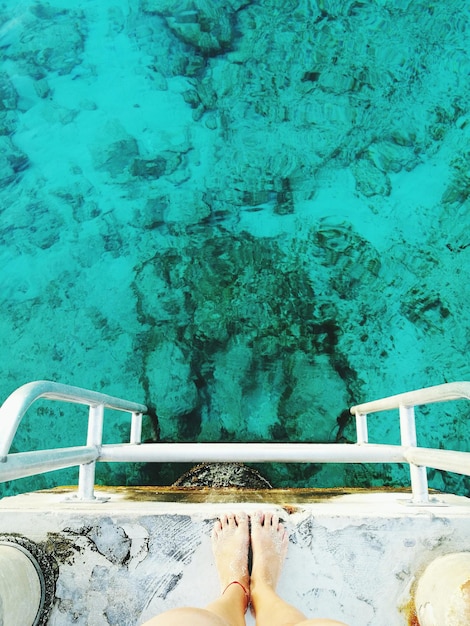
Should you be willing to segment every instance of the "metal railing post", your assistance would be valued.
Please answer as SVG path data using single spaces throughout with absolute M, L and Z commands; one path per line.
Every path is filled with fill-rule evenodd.
M 93 446 L 100 448 L 102 444 L 103 421 L 104 411 L 104 404 L 94 405 L 89 407 L 89 415 L 87 439 L 87 446 Z M 83 500 L 95 500 L 94 492 L 96 460 L 89 463 L 80 465 L 79 474 L 78 499 Z
M 367 414 L 359 413 L 354 414 L 356 418 L 356 422 L 357 444 L 363 444 L 368 443 L 368 433 Z
M 425 466 L 420 466 L 410 463 L 409 465 L 411 484 L 413 503 L 418 504 L 429 503 L 429 497 L 427 475 L 427 471 Z M 400 430 L 402 446 L 409 447 L 417 447 L 417 442 L 415 418 L 414 406 L 399 406 L 400 422 Z
M 141 444 L 142 428 L 142 413 L 138 412 L 133 412 L 132 415 L 130 434 L 130 444 Z

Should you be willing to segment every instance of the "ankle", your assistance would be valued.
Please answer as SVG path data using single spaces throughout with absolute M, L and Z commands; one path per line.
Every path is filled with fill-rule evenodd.
M 250 585 L 250 595 L 252 600 L 260 597 L 261 596 L 263 597 L 271 595 L 276 595 L 275 586 L 269 580 L 263 579 L 255 580 L 252 578 Z
M 250 587 L 237 580 L 234 580 L 228 584 L 222 592 L 221 596 L 230 596 L 234 598 L 238 597 L 243 599 L 244 607 L 245 612 L 246 612 L 250 603 Z

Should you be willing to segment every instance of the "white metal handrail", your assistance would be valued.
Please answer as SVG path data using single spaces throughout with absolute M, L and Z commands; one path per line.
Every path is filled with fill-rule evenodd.
M 0 482 L 79 465 L 79 497 L 86 499 L 93 499 L 95 471 L 95 463 L 99 458 L 102 441 L 103 419 L 105 408 L 131 413 L 130 444 L 141 443 L 142 414 L 147 412 L 147 407 L 143 404 L 132 402 L 119 398 L 77 387 L 43 380 L 25 384 L 13 392 L 0 407 Z M 40 398 L 44 398 L 77 404 L 87 405 L 89 409 L 87 446 L 8 454 L 15 434 L 24 415 L 31 405 Z
M 10 454 L 6 458 L 8 462 L 0 465 L 0 470 L 1 482 L 7 481 L 30 476 L 54 470 L 64 469 L 70 467 L 92 463 L 99 459 L 100 454 L 98 448 L 89 446 L 76 446 L 76 447 L 53 449 Z
M 470 399 L 470 382 L 466 381 L 459 381 L 461 382 L 446 383 L 396 395 L 373 401 L 354 406 L 350 410 L 352 414 L 367 414 L 389 410 L 397 409 L 402 406 L 408 406 L 410 407 L 442 402 L 459 399 Z
M 356 416 L 357 444 L 279 443 L 167 443 L 141 444 L 142 413 L 148 411 L 146 406 L 99 393 L 48 381 L 38 381 L 21 387 L 11 394 L 0 409 L 0 482 L 72 466 L 80 465 L 78 495 L 81 500 L 94 500 L 95 462 L 264 462 L 309 463 L 409 463 L 414 503 L 429 504 L 426 466 L 470 476 L 470 453 L 417 447 L 414 406 L 463 398 L 470 399 L 470 382 L 450 383 L 399 395 L 351 407 L 351 413 Z M 12 439 L 26 410 L 39 397 L 89 405 L 87 446 L 8 454 Z M 368 439 L 367 418 L 369 413 L 384 411 L 398 408 L 400 415 L 401 445 L 369 444 Z M 103 416 L 105 407 L 132 413 L 129 444 L 102 444 Z
M 101 449 L 100 460 L 105 461 L 134 462 L 210 462 L 240 462 L 263 463 L 268 462 L 291 463 L 406 463 L 405 450 L 399 446 L 375 444 L 360 447 L 355 444 L 299 443 L 152 443 L 139 446 L 126 444 L 116 445 L 103 445 Z
M 1 427 L 0 440 L 0 461 L 8 452 L 18 427 L 24 415 L 28 409 L 37 399 L 44 398 L 58 400 L 71 403 L 87 405 L 91 407 L 101 406 L 112 409 L 140 414 L 144 413 L 148 410 L 145 405 L 132 402 L 104 394 L 77 387 L 49 381 L 42 380 L 28 383 L 15 390 L 6 400 L 0 408 L 0 423 Z
M 406 449 L 405 456 L 410 468 L 410 473 L 413 501 L 425 503 L 429 502 L 429 496 L 426 467 L 470 475 L 470 453 L 432 449 L 418 448 L 417 441 L 414 406 L 450 401 L 458 399 L 470 399 L 470 382 L 460 381 L 430 387 L 392 396 L 352 407 L 350 411 L 356 418 L 357 439 L 359 444 L 367 445 L 368 437 L 367 418 L 369 414 L 390 410 L 399 409 L 401 442 L 402 447 Z

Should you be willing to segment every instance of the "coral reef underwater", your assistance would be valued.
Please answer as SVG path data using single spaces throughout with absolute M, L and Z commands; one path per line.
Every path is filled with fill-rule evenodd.
M 29 380 L 51 379 L 149 403 L 158 415 L 144 425 L 148 441 L 349 441 L 355 430 L 344 409 L 355 403 L 424 386 L 468 378 L 469 296 L 469 135 L 470 9 L 464 0 L 433 4 L 422 0 L 263 0 L 151 0 L 106 2 L 55 0 L 0 3 L 0 232 L 2 253 L 0 335 L 2 357 L 1 398 Z M 258 468 L 274 486 L 391 485 L 408 480 L 400 467 L 291 466 Z M 15 439 L 13 451 L 84 443 L 86 414 L 66 406 L 41 403 L 27 416 Z M 422 445 L 467 447 L 465 404 L 427 408 L 418 415 L 419 440 Z M 100 466 L 99 481 L 110 483 L 172 483 L 188 466 Z M 1 487 L 5 493 L 76 480 L 75 472 L 60 472 Z M 371 439 L 398 443 L 397 417 L 385 414 L 371 420 Z M 104 428 L 107 441 L 125 441 L 129 429 L 122 415 L 110 415 Z M 468 480 L 431 471 L 430 485 L 468 492 Z

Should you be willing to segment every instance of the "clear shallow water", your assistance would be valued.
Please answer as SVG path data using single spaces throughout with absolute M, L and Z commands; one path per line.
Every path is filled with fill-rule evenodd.
M 1 292 L 0 337 L 3 360 L 0 394 L 3 399 L 21 383 L 44 377 L 156 405 L 160 423 L 146 425 L 146 438 L 170 441 L 294 440 L 331 441 L 354 438 L 351 423 L 340 429 L 336 418 L 353 403 L 432 384 L 468 378 L 468 258 L 469 19 L 467 3 L 315 1 L 310 2 L 170 1 L 145 0 L 135 2 L 6 2 L 0 5 L 0 104 Z M 405 478 L 399 468 L 291 466 L 261 468 L 276 486 L 393 484 Z M 31 414 L 14 441 L 14 450 L 84 443 L 86 413 L 46 404 Z M 466 406 L 457 402 L 456 407 L 424 409 L 419 418 L 421 443 L 436 446 L 443 437 L 457 449 L 466 449 Z M 101 482 L 171 483 L 186 467 L 101 467 Z M 76 480 L 75 471 L 29 479 L 2 488 L 11 491 Z M 372 425 L 376 439 L 398 442 L 396 420 L 383 416 Z M 105 437 L 124 441 L 128 429 L 120 415 L 110 415 Z M 449 485 L 467 494 L 466 480 L 434 473 L 430 476 L 433 487 Z

